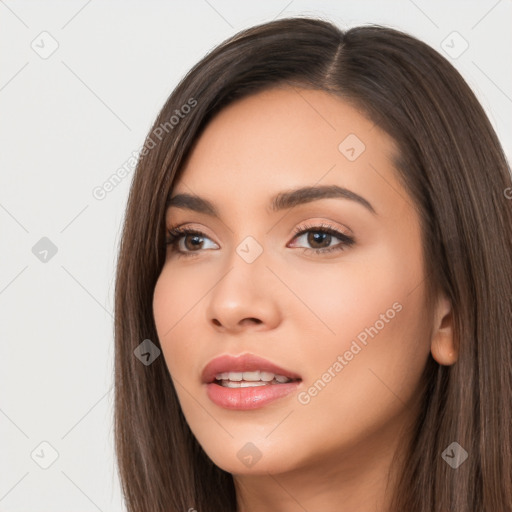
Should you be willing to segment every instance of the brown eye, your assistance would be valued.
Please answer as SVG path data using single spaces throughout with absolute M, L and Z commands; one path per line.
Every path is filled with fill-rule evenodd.
M 210 239 L 205 235 L 199 231 L 191 229 L 174 228 L 167 231 L 169 236 L 166 241 L 166 245 L 170 246 L 173 251 L 180 255 L 189 255 L 193 253 L 198 253 L 200 249 L 204 249 L 203 244 Z
M 347 235 L 328 225 L 323 225 L 319 226 L 304 226 L 297 229 L 293 240 L 305 238 L 305 243 L 312 247 L 303 247 L 303 251 L 312 251 L 315 253 L 324 253 L 338 250 L 342 250 L 353 245 L 355 242 L 354 238 Z M 341 241 L 334 245 L 330 245 L 334 238 Z
M 203 237 L 200 236 L 195 234 L 187 234 L 182 237 L 183 239 L 185 248 L 192 251 L 195 249 L 200 248 L 204 241 Z
M 329 246 L 332 238 L 331 234 L 324 232 L 316 231 L 310 231 L 307 236 L 307 242 L 314 248 L 325 248 Z

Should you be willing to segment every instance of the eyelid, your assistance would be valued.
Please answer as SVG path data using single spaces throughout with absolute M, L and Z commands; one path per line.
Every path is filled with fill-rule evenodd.
M 345 226 L 339 227 L 335 225 L 329 223 L 329 221 L 321 220 L 315 220 L 311 221 L 306 221 L 306 223 L 300 225 L 295 228 L 293 234 L 294 238 L 301 234 L 303 234 L 306 232 L 315 230 L 331 232 L 335 236 L 342 235 L 348 238 L 354 238 L 353 231 L 349 228 Z
M 353 231 L 348 227 L 343 225 L 340 227 L 327 223 L 330 221 L 320 220 L 307 220 L 295 227 L 292 233 L 292 238 L 296 238 L 298 234 L 302 234 L 307 231 L 316 229 L 329 231 L 330 230 L 337 232 L 349 238 L 354 238 Z M 185 222 L 166 228 L 166 232 L 178 230 L 184 230 L 197 231 L 198 233 L 207 237 L 213 241 L 213 238 L 206 233 L 204 226 L 197 227 L 192 223 Z
M 212 240 L 213 242 L 213 238 L 205 232 L 209 229 L 202 226 L 197 227 L 194 223 L 183 222 L 185 223 L 178 224 L 165 229 L 167 233 L 175 231 L 194 231 Z

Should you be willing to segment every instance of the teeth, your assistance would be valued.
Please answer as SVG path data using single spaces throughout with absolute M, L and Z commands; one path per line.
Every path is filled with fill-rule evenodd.
M 224 387 L 233 388 L 252 387 L 265 386 L 270 384 L 261 381 L 255 382 L 244 382 L 246 381 L 238 382 L 233 382 L 228 380 L 226 381 L 222 381 L 222 386 Z
M 260 380 L 260 372 L 258 371 L 253 371 L 249 372 L 243 372 L 243 380 L 248 381 L 254 382 Z
M 271 372 L 263 371 L 247 371 L 245 372 L 223 372 L 216 375 L 216 380 L 221 381 L 229 387 L 249 387 L 244 384 L 253 383 L 259 383 L 257 385 L 264 385 L 265 383 L 269 383 L 274 380 L 279 383 L 284 383 L 292 381 L 289 378 L 281 375 L 277 375 Z M 228 385 L 232 383 L 241 383 L 242 385 L 233 386 Z
M 274 378 L 274 374 L 270 372 L 262 371 L 260 371 L 260 378 L 262 381 L 269 382 L 273 380 Z

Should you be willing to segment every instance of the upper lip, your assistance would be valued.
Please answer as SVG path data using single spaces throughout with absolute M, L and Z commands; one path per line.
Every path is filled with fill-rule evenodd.
M 202 383 L 212 383 L 215 379 L 217 374 L 227 372 L 239 372 L 260 370 L 269 372 L 287 377 L 293 380 L 301 380 L 301 377 L 296 373 L 281 367 L 273 363 L 254 354 L 247 353 L 238 356 L 228 355 L 222 355 L 211 360 L 205 367 L 202 372 Z

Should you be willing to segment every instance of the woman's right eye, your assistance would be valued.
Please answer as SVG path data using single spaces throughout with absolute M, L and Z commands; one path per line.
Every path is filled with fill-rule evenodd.
M 204 249 L 203 245 L 205 240 L 210 240 L 205 234 L 197 230 L 191 229 L 174 228 L 167 231 L 169 236 L 165 244 L 169 246 L 179 255 L 188 256 L 199 251 L 193 249 Z

